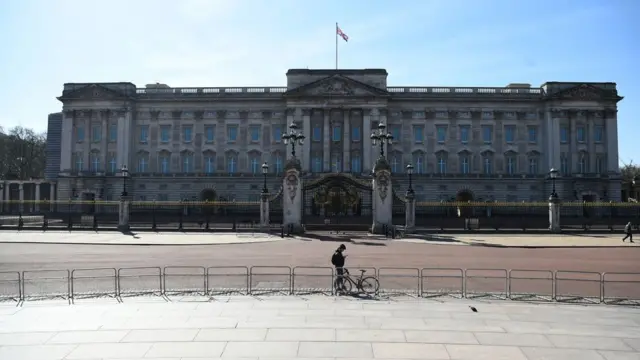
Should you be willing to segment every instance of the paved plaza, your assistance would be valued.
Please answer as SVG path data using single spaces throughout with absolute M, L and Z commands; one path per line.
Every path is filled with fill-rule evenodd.
M 561 235 L 549 234 L 530 235 L 526 234 L 492 234 L 488 233 L 466 234 L 450 234 L 408 235 L 404 238 L 392 239 L 360 232 L 340 234 L 336 235 L 329 232 L 317 232 L 291 238 L 283 238 L 276 234 L 266 234 L 258 232 L 225 233 L 137 232 L 126 234 L 114 231 L 95 232 L 91 231 L 0 231 L 0 243 L 81 244 L 110 245 L 193 245 L 238 244 L 292 240 L 310 240 L 329 237 L 334 240 L 341 240 L 350 241 L 355 239 L 371 241 L 378 241 L 439 245 L 516 247 L 616 247 L 621 246 L 632 247 L 639 246 L 640 243 L 621 242 L 622 234 L 600 234 L 574 233 Z
M 73 306 L 53 301 L 25 303 L 20 308 L 12 304 L 0 304 L 0 359 L 14 360 L 181 359 L 273 359 L 392 359 L 591 360 L 619 360 L 640 359 L 640 309 L 624 307 L 563 305 L 458 300 L 397 298 L 392 301 L 378 301 L 339 297 L 312 296 L 308 297 L 230 297 L 213 299 L 189 297 L 164 300 L 157 298 L 125 298 L 123 304 L 111 299 L 80 300 Z

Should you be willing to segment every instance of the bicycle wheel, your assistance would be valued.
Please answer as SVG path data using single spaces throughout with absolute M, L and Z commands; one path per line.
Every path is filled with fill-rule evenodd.
M 379 288 L 379 281 L 374 277 L 366 277 L 361 280 L 360 285 L 360 289 L 365 293 L 369 295 L 375 294 L 378 292 Z
M 351 293 L 352 288 L 352 284 L 346 277 L 342 277 L 342 284 L 339 283 L 338 278 L 334 281 L 334 286 L 336 294 L 342 293 L 346 294 Z

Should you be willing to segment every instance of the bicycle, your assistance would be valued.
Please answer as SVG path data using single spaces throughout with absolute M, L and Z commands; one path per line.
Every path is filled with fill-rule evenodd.
M 364 293 L 368 295 L 372 295 L 377 293 L 380 285 L 378 280 L 372 276 L 364 276 L 366 270 L 360 270 L 361 274 L 360 277 L 355 279 L 351 278 L 349 271 L 345 267 L 343 276 L 338 276 L 334 282 L 334 286 L 336 290 L 336 293 L 340 292 L 347 293 L 351 293 L 354 284 L 359 293 Z M 340 283 L 339 279 L 342 279 L 342 282 Z

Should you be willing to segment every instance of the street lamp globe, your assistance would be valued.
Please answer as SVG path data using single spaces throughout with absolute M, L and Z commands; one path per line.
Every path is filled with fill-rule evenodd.
M 262 172 L 263 174 L 267 174 L 268 172 L 269 166 L 265 161 L 262 165 Z
M 125 177 L 128 175 L 128 169 L 126 165 L 123 165 L 121 169 L 122 176 Z
M 555 179 L 556 179 L 558 175 L 558 171 L 556 169 L 552 168 L 549 172 L 550 178 Z
M 414 168 L 413 165 L 409 164 L 406 167 L 407 174 L 412 175 L 413 173 Z

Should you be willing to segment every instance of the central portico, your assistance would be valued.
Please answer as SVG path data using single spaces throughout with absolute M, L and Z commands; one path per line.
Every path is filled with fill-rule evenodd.
M 320 70 L 294 69 L 287 72 L 287 90 L 284 94 L 287 108 L 287 123 L 295 123 L 302 129 L 307 140 L 303 146 L 300 158 L 303 172 L 327 172 L 371 173 L 373 164 L 371 139 L 365 129 L 370 129 L 380 122 L 386 123 L 388 100 L 391 94 L 386 90 L 387 74 L 386 70 L 380 69 L 350 70 Z

